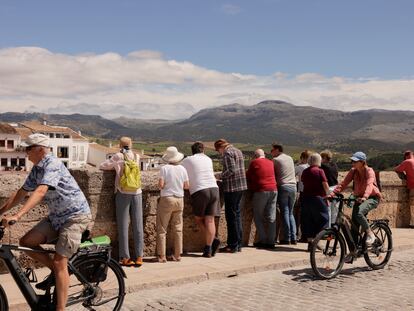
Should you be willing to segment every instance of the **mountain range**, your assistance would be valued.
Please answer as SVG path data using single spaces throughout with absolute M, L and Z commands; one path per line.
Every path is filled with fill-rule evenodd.
M 197 140 L 210 141 L 223 137 L 232 142 L 256 144 L 268 144 L 275 141 L 292 146 L 315 147 L 332 147 L 345 150 L 362 144 L 378 150 L 390 150 L 414 146 L 414 111 L 391 111 L 378 109 L 349 112 L 316 108 L 308 106 L 296 106 L 286 102 L 269 100 L 250 106 L 235 104 L 201 110 L 189 118 L 177 121 L 132 119 L 125 117 L 109 120 L 97 115 L 72 114 L 72 115 L 9 112 L 0 114 L 0 122 L 18 122 L 32 120 L 46 121 L 51 124 L 66 126 L 90 136 L 112 139 L 116 139 L 123 135 L 132 136 L 135 140 L 148 141 L 193 141 Z

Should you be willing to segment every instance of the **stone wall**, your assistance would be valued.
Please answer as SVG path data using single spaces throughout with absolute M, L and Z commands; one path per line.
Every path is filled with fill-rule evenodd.
M 84 192 L 90 204 L 95 222 L 93 230 L 94 235 L 108 234 L 111 238 L 115 249 L 114 255 L 116 256 L 117 242 L 117 236 L 115 218 L 114 195 L 114 171 L 87 170 L 75 170 L 71 172 Z M 380 177 L 384 197 L 379 207 L 370 213 L 370 218 L 389 218 L 391 227 L 408 227 L 409 221 L 409 209 L 407 203 L 408 193 L 403 183 L 394 172 L 381 172 Z M 146 171 L 142 172 L 144 229 L 145 235 L 145 256 L 155 255 L 156 239 L 155 231 L 157 203 L 159 196 L 159 191 L 157 187 L 157 172 Z M 188 191 L 185 196 L 183 240 L 184 238 L 184 252 L 201 251 L 204 244 L 199 228 L 195 225 L 191 210 Z M 47 214 L 47 206 L 39 205 L 29 213 L 4 236 L 3 243 L 17 243 L 19 238 L 43 217 Z M 23 183 L 25 178 L 25 174 L 0 174 L 0 204 Z M 244 243 L 252 243 L 255 235 L 255 229 L 252 223 L 252 215 L 250 197 L 247 193 L 242 204 L 244 235 Z M 219 237 L 223 242 L 226 238 L 226 227 L 224 213 L 223 207 L 218 227 Z M 171 249 L 171 241 L 167 240 L 167 247 Z

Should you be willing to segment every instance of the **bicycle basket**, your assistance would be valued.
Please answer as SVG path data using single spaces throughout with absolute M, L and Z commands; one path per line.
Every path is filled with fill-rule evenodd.
M 106 280 L 107 276 L 108 265 L 107 262 L 97 261 L 91 261 L 93 260 L 86 262 L 82 262 L 82 265 L 78 268 L 80 273 L 87 279 L 87 281 L 92 283 L 101 282 Z

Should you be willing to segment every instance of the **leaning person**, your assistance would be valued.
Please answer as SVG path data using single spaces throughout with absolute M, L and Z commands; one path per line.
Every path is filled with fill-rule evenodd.
M 242 152 L 224 139 L 219 139 L 214 143 L 215 149 L 222 157 L 222 163 L 223 169 L 220 177 L 222 181 L 224 195 L 225 209 L 225 214 L 227 226 L 227 245 L 221 248 L 220 252 L 230 253 L 241 252 L 242 248 L 242 233 L 241 210 L 240 205 L 243 193 L 247 189 L 247 185 L 244 164 L 244 160 Z
M 144 234 L 143 229 L 143 221 L 142 192 L 140 183 L 134 187 L 128 187 L 122 184 L 121 180 L 125 173 L 125 161 L 133 160 L 139 169 L 139 156 L 132 152 L 132 140 L 128 137 L 121 137 L 119 143 L 120 151 L 99 165 L 101 170 L 115 170 L 115 195 L 116 217 L 118 234 L 119 248 L 119 258 L 121 266 L 131 266 L 140 267 L 143 263 Z M 131 223 L 133 236 L 135 259 L 131 259 L 129 248 L 129 222 Z M 138 170 L 130 173 L 136 174 L 135 178 L 141 178 Z
M 301 179 L 303 186 L 301 197 L 301 224 L 302 236 L 309 242 L 308 249 L 309 251 L 312 244 L 310 244 L 316 235 L 323 229 L 327 228 L 329 225 L 329 215 L 328 206 L 324 199 L 329 192 L 329 186 L 324 171 L 320 168 L 321 164 L 321 156 L 315 152 L 309 158 L 309 162 L 310 166 L 302 172 Z
M 184 190 L 189 188 L 189 179 L 186 169 L 179 163 L 183 160 L 184 155 L 178 151 L 176 147 L 171 146 L 166 149 L 166 153 L 162 156 L 162 160 L 168 164 L 161 167 L 159 177 L 160 198 L 158 204 L 156 221 L 157 241 L 157 251 L 158 261 L 162 263 L 166 263 L 166 236 L 169 223 L 171 222 L 172 231 L 174 243 L 174 248 L 173 253 L 170 258 L 173 261 L 180 261 L 183 247 L 183 237 L 182 233 L 183 229 Z
M 220 216 L 220 201 L 219 190 L 214 173 L 212 160 L 208 156 L 204 154 L 204 146 L 202 142 L 195 142 L 191 147 L 193 155 L 188 157 L 183 160 L 182 164 L 187 170 L 190 185 L 189 190 L 191 197 L 192 210 L 197 224 L 201 229 L 203 233 L 205 241 L 205 245 L 202 256 L 208 258 L 213 257 L 215 254 L 220 243 L 220 242 L 216 237 L 215 216 Z
M 406 185 L 409 191 L 409 196 L 410 218 L 410 225 L 409 223 L 410 228 L 414 228 L 414 155 L 412 151 L 409 150 L 404 153 L 404 161 L 394 169 L 397 173 L 405 174 L 404 176 L 406 180 Z
M 3 224 L 8 225 L 19 220 L 39 203 L 44 202 L 48 207 L 48 216 L 36 225 L 20 239 L 20 246 L 42 250 L 41 244 L 47 244 L 56 243 L 56 252 L 52 258 L 49 254 L 36 252 L 27 252 L 29 256 L 51 269 L 52 273 L 43 282 L 36 284 L 36 288 L 44 290 L 55 284 L 57 292 L 57 299 L 56 310 L 63 311 L 67 303 L 69 284 L 68 260 L 78 249 L 81 242 L 82 233 L 87 229 L 92 219 L 90 208 L 86 199 L 75 180 L 62 162 L 50 153 L 49 137 L 42 134 L 31 134 L 22 146 L 26 148 L 27 157 L 34 165 L 23 186 L 9 198 L 0 209 L 0 216 L 27 198 L 28 193 L 33 192 L 16 214 L 3 216 Z
M 323 150 L 320 154 L 322 159 L 321 167 L 325 174 L 329 186 L 330 192 L 334 190 L 338 183 L 338 168 L 335 162 L 332 161 L 333 155 L 331 151 L 327 150 Z M 338 211 L 339 203 L 333 200 L 330 205 L 329 211 L 330 215 L 330 222 L 329 226 L 336 221 Z
M 246 175 L 249 190 L 253 191 L 252 201 L 254 221 L 258 235 L 258 241 L 254 243 L 254 246 L 267 249 L 273 249 L 275 245 L 276 231 L 276 218 L 277 188 L 274 172 L 274 166 L 273 161 L 265 158 L 265 152 L 261 149 L 257 149 L 255 152 L 255 159 L 251 161 L 248 169 Z

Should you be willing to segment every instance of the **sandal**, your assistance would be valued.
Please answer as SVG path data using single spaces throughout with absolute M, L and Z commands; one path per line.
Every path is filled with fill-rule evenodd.
M 136 261 L 134 262 L 134 266 L 137 267 L 141 267 L 143 265 L 143 261 L 142 257 L 137 257 Z
M 159 263 L 166 263 L 167 261 L 165 257 L 158 256 L 157 259 Z
M 181 261 L 181 257 L 176 257 L 173 255 L 169 256 L 168 259 L 170 261 L 179 262 Z
M 135 262 L 129 258 L 124 258 L 120 260 L 119 263 L 121 266 L 130 267 L 134 266 L 135 264 Z

